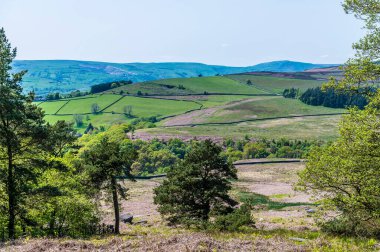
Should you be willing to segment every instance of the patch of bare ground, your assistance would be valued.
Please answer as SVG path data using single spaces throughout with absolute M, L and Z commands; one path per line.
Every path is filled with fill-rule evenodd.
M 254 213 L 256 220 L 256 227 L 260 229 L 267 230 L 284 229 L 297 231 L 312 230 L 317 230 L 313 217 L 306 211 L 311 207 L 307 204 L 312 203 L 311 196 L 305 193 L 295 191 L 293 185 L 298 179 L 297 173 L 304 168 L 305 163 L 279 163 L 277 164 L 265 164 L 243 165 L 237 165 L 239 179 L 234 185 L 244 191 L 250 192 L 267 196 L 273 201 L 288 203 L 306 203 L 303 205 L 288 207 L 278 210 L 272 210 L 258 209 Z
M 238 182 L 236 182 L 236 186 L 251 192 L 264 195 L 269 197 L 274 196 L 279 202 L 296 203 L 302 202 L 307 203 L 311 202 L 310 195 L 304 193 L 296 192 L 293 188 L 293 184 L 297 181 L 298 177 L 297 173 L 303 169 L 304 169 L 304 163 L 281 163 L 277 164 L 265 164 L 243 165 L 237 165 L 239 178 Z
M 191 136 L 188 134 L 185 133 L 187 132 L 181 131 L 185 134 L 150 134 L 146 132 L 142 131 L 138 131 L 134 133 L 133 137 L 131 136 L 132 139 L 140 139 L 145 141 L 149 141 L 155 139 L 157 139 L 167 141 L 174 138 L 180 139 L 186 142 L 193 140 L 203 140 L 210 139 L 214 142 L 218 143 L 222 143 L 225 139 L 223 137 L 209 136 Z
M 227 108 L 232 107 L 246 103 L 264 99 L 261 97 L 256 97 L 254 98 L 246 99 L 239 101 L 234 101 L 226 104 L 222 106 L 213 107 L 195 111 L 176 116 L 172 118 L 166 120 L 163 124 L 165 126 L 192 125 L 191 124 L 201 123 L 206 122 L 208 118 L 214 115 L 219 111 Z
M 291 240 L 279 237 L 265 238 L 261 238 L 257 237 L 249 240 L 241 239 L 236 239 L 220 240 L 215 238 L 210 235 L 203 233 L 192 233 L 188 234 L 184 234 L 167 237 L 158 235 L 149 236 L 124 238 L 120 237 L 116 237 L 106 241 L 96 242 L 76 240 L 57 240 L 45 239 L 25 241 L 18 241 L 11 245 L 0 248 L 0 251 L 6 251 L 13 252 L 17 251 L 32 252 L 39 252 L 46 251 L 50 252 L 63 251 L 142 251 L 223 251 L 308 251 L 306 245 L 302 244 L 297 244 Z

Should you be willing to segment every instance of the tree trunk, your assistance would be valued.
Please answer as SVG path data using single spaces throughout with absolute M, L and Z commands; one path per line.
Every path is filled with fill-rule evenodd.
M 111 182 L 113 201 L 114 208 L 115 222 L 115 234 L 120 234 L 120 227 L 119 229 L 120 223 L 120 218 L 119 207 L 117 189 L 117 183 L 115 178 L 113 177 Z
M 8 152 L 7 150 L 8 158 L 8 174 L 7 181 L 8 201 L 8 236 L 11 240 L 15 239 L 15 214 L 16 198 L 14 184 L 13 163 L 13 156 L 12 152 L 11 147 L 8 147 Z

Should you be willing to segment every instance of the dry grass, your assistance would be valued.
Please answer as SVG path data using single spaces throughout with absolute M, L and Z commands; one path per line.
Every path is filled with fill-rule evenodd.
M 130 188 L 129 193 L 129 200 L 122 203 L 122 213 L 131 213 L 139 219 L 148 220 L 148 225 L 144 226 L 122 224 L 122 236 L 94 237 L 88 240 L 54 239 L 43 239 L 19 240 L 11 244 L 0 244 L 0 252 L 24 251 L 28 252 L 57 251 L 169 251 L 318 251 L 377 251 L 377 240 L 365 239 L 344 238 L 328 236 L 320 233 L 311 216 L 307 214 L 306 210 L 309 206 L 298 205 L 276 209 L 264 209 L 258 208 L 252 212 L 256 222 L 256 229 L 248 228 L 240 232 L 229 233 L 225 232 L 213 233 L 166 226 L 160 217 L 153 202 L 153 189 L 162 181 L 160 179 L 145 181 L 139 181 L 134 183 L 126 181 L 126 186 Z M 291 186 L 297 179 L 296 173 L 303 168 L 303 163 L 291 163 L 289 164 L 267 164 L 239 166 L 238 170 L 240 180 L 234 183 L 233 196 L 237 197 L 242 190 L 249 193 L 261 193 L 267 195 L 272 202 L 298 202 L 297 194 L 293 190 Z M 107 222 L 112 222 L 112 211 L 108 211 Z M 309 198 L 304 198 L 304 202 L 308 202 Z

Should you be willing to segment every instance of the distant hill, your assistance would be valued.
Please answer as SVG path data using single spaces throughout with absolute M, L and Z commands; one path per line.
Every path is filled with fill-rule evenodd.
M 259 72 L 263 71 L 282 72 L 298 72 L 318 68 L 330 67 L 335 65 L 322 65 L 298 62 L 286 61 L 279 61 L 260 64 L 255 66 L 243 67 L 237 67 L 209 65 L 198 63 L 127 63 L 123 64 L 117 63 L 81 61 L 66 60 L 19 60 L 14 62 L 13 66 L 15 71 L 24 70 L 29 70 L 24 79 L 23 84 L 25 91 L 35 90 L 36 94 L 43 95 L 53 92 L 67 93 L 76 90 L 88 90 L 92 85 L 120 80 L 131 80 L 134 82 L 138 82 L 172 78 L 183 78 L 194 77 L 199 75 L 208 76 L 231 74 L 247 72 Z

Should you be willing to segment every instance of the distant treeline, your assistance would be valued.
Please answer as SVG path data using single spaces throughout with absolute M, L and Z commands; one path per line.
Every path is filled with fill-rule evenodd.
M 331 89 L 322 90 L 321 87 L 316 87 L 314 88 L 310 88 L 306 90 L 302 95 L 299 89 L 292 88 L 284 90 L 283 95 L 286 98 L 290 98 L 297 99 L 297 98 L 306 104 L 314 106 L 322 106 L 334 108 L 344 108 L 352 106 L 356 106 L 361 109 L 362 109 L 369 103 L 366 97 L 360 94 L 353 94 L 355 95 L 339 92 L 330 88 Z
M 95 93 L 99 93 L 105 91 L 122 86 L 134 83 L 130 80 L 125 81 L 123 80 L 122 80 L 122 81 L 111 82 L 103 83 L 91 86 L 91 88 L 90 92 L 94 94 Z

